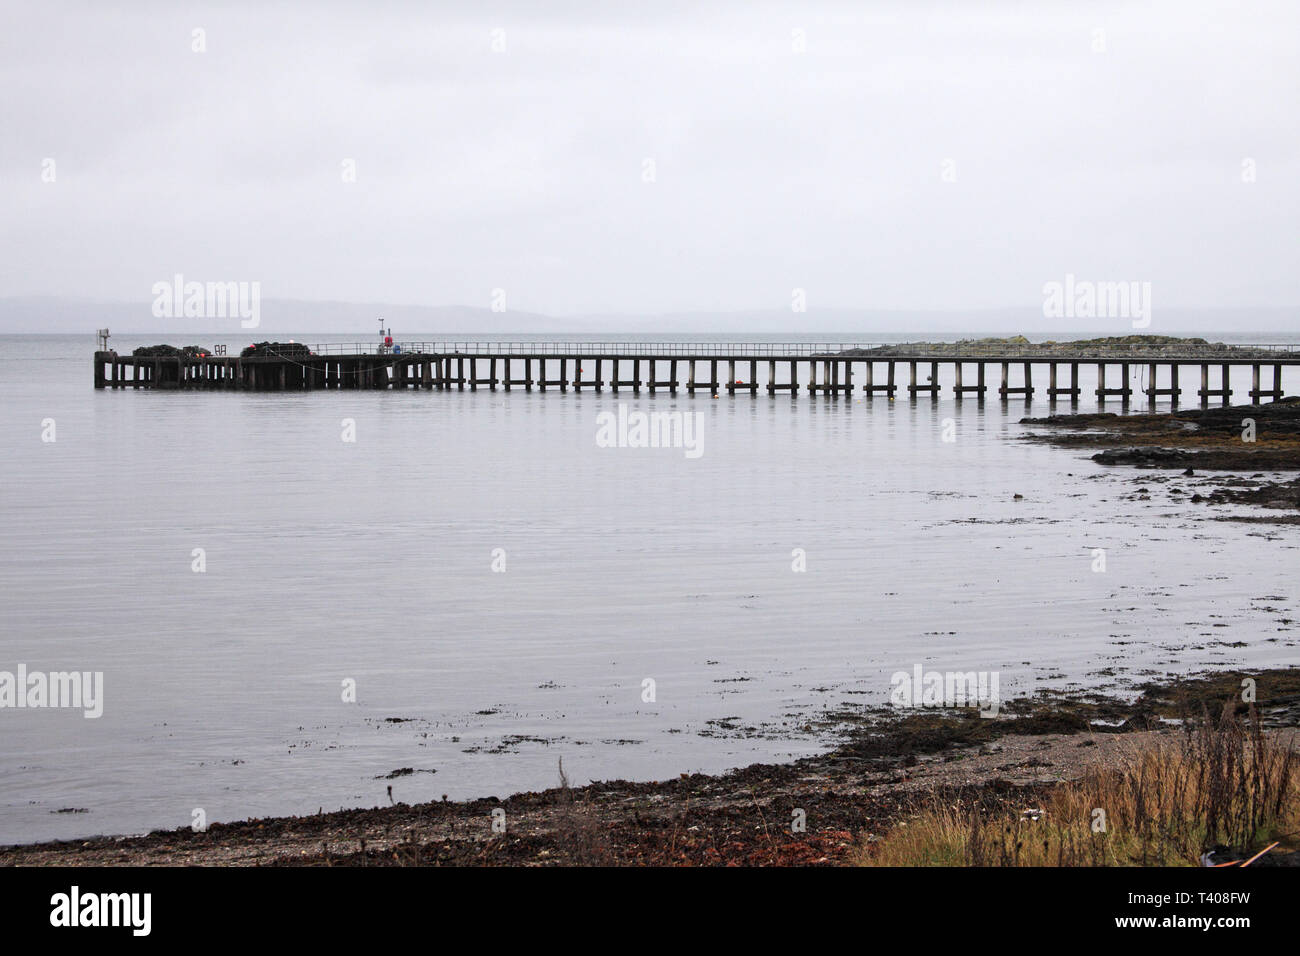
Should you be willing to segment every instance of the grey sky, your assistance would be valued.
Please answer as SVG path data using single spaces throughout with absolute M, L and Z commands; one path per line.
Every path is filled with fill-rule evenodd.
M 1065 277 L 1151 282 L 1156 308 L 1300 305 L 1299 7 L 1297 3 L 736 3 L 242 3 L 215 5 L 6 3 L 0 21 L 0 296 L 61 295 L 147 302 L 158 280 L 260 281 L 263 297 L 488 307 L 493 288 L 505 289 L 509 308 L 556 314 L 789 308 L 792 288 L 805 288 L 810 307 L 933 309 L 1037 307 L 1044 283 Z M 206 53 L 192 52 L 192 29 L 206 30 Z M 356 183 L 343 182 L 342 163 L 356 160 Z M 56 181 L 42 182 L 43 160 L 53 158 Z M 1258 178 L 1242 182 L 1247 159 Z

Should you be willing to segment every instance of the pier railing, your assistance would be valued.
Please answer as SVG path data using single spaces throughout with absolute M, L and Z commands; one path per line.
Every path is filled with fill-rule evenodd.
M 387 347 L 374 342 L 330 343 L 307 346 L 317 355 L 415 354 L 516 355 L 604 355 L 757 357 L 861 356 L 888 359 L 926 358 L 956 360 L 994 359 L 1060 361 L 1186 360 L 1201 361 L 1293 358 L 1300 354 L 1300 343 L 1255 344 L 1215 343 L 1203 345 L 1182 343 L 1091 346 L 1064 343 L 1010 344 L 979 342 L 937 343 L 874 343 L 706 342 L 553 341 L 533 342 L 492 340 L 488 341 L 403 341 Z
M 526 342 L 493 340 L 489 341 L 399 341 L 393 346 L 380 346 L 373 342 L 357 343 L 332 343 L 307 346 L 318 354 L 391 354 L 398 349 L 401 354 L 416 353 L 498 355 L 566 355 L 585 354 L 762 356 L 775 355 L 803 356 L 839 353 L 849 349 L 871 347 L 853 343 L 733 343 L 614 341 L 563 342 L 559 341 Z

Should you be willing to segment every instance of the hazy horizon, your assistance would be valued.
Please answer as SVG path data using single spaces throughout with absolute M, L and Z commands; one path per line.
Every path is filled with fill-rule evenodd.
M 258 326 L 244 329 L 236 318 L 160 319 L 151 314 L 148 303 L 105 302 L 58 297 L 19 297 L 0 299 L 0 334 L 91 334 L 100 327 L 125 335 L 154 334 L 173 337 L 212 335 L 263 338 L 275 334 L 354 334 L 368 338 L 377 329 L 380 316 L 399 338 L 419 334 L 665 334 L 793 334 L 894 335 L 971 333 L 1043 336 L 1077 334 L 1091 337 L 1140 333 L 1168 335 L 1291 332 L 1300 329 L 1294 308 L 1188 309 L 1155 309 L 1150 326 L 1136 329 L 1128 318 L 1080 319 L 1048 319 L 1038 309 L 900 310 L 819 308 L 796 314 L 780 309 L 721 312 L 635 313 L 562 315 L 513 311 L 500 312 L 460 305 L 428 306 L 360 302 L 262 301 Z

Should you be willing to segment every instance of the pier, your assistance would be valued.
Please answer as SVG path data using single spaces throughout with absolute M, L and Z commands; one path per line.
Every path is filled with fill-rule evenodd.
M 1177 404 L 1183 391 L 1179 384 L 1200 377 L 1194 394 L 1204 406 L 1213 398 L 1230 403 L 1233 371 L 1250 370 L 1250 401 L 1283 398 L 1282 369 L 1300 365 L 1300 345 L 1243 345 L 1073 348 L 1052 345 L 775 343 L 493 342 L 400 342 L 390 346 L 367 343 L 295 346 L 303 351 L 270 352 L 242 357 L 213 354 L 172 356 L 126 355 L 102 348 L 94 354 L 94 388 L 298 391 L 322 389 L 553 390 L 706 394 L 710 396 L 764 393 L 848 398 L 855 394 L 939 398 L 941 372 L 951 371 L 955 398 L 984 400 L 992 389 L 989 372 L 997 376 L 996 396 L 1002 401 L 1035 395 L 1034 369 L 1046 370 L 1048 399 L 1078 402 L 1081 396 L 1080 367 L 1096 367 L 1094 398 L 1129 403 L 1140 393 L 1153 405 L 1162 396 Z

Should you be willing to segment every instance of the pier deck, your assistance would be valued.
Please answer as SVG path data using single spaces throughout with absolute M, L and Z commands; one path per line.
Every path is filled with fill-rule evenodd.
M 93 355 L 95 388 L 223 389 L 264 391 L 408 388 L 474 390 L 548 389 L 609 391 L 727 394 L 764 392 L 849 397 L 856 377 L 864 397 L 893 396 L 905 386 L 909 397 L 940 396 L 940 367 L 953 368 L 955 397 L 986 397 L 986 367 L 1000 369 L 999 399 L 1034 396 L 1033 366 L 1047 367 L 1049 399 L 1080 399 L 1079 366 L 1097 367 L 1095 397 L 1102 403 L 1112 396 L 1129 403 L 1135 394 L 1131 374 L 1135 368 L 1146 373 L 1145 395 L 1152 404 L 1161 395 L 1178 402 L 1180 369 L 1200 370 L 1200 387 L 1195 393 L 1203 405 L 1213 397 L 1230 402 L 1232 369 L 1251 369 L 1250 400 L 1282 398 L 1282 367 L 1300 365 L 1300 345 L 1064 348 L 1059 346 L 911 345 L 702 343 L 538 343 L 500 342 L 407 342 L 389 348 L 368 343 L 307 346 L 310 354 L 264 354 L 253 356 L 135 356 L 100 350 Z M 906 366 L 908 383 L 901 387 L 895 378 L 898 366 Z M 1271 367 L 1271 387 L 1264 386 L 1261 372 Z M 1069 386 L 1061 385 L 1060 372 L 1069 369 Z M 975 385 L 963 377 L 974 365 Z M 1018 369 L 1019 383 L 1013 383 L 1012 369 Z M 918 381 L 918 367 L 927 377 Z

